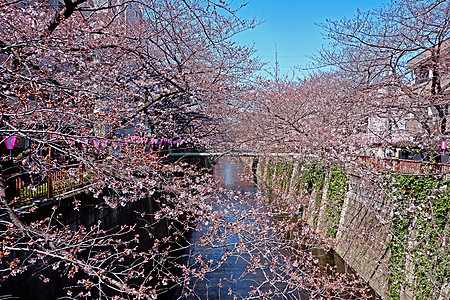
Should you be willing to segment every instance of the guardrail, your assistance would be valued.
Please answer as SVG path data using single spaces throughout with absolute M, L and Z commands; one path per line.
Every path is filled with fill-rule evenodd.
M 450 173 L 450 164 L 428 162 L 426 161 L 418 161 L 402 159 L 392 158 L 378 158 L 371 156 L 361 156 L 360 161 L 367 165 L 372 165 L 376 169 L 380 171 L 393 171 L 402 173 L 417 174 L 423 174 L 446 173 Z
M 36 173 L 30 172 L 14 174 L 5 179 L 6 195 L 9 202 L 15 205 L 21 205 L 28 202 L 38 200 L 51 199 L 61 194 L 81 188 L 90 182 L 90 174 L 86 172 L 84 165 L 80 164 L 74 164 L 50 169 L 43 173 Z

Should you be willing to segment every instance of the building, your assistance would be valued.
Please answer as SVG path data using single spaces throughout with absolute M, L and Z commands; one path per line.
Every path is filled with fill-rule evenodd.
M 413 80 L 413 84 L 415 91 L 426 96 L 429 95 L 446 95 L 450 94 L 450 40 L 446 39 L 441 44 L 424 51 L 407 61 L 407 69 L 412 72 Z
M 397 157 L 400 150 L 407 152 L 413 148 L 417 151 L 426 150 L 436 150 L 440 147 L 438 141 L 431 140 L 438 138 L 445 141 L 450 132 L 450 122 L 448 120 L 450 113 L 450 39 L 434 47 L 423 51 L 407 61 L 407 70 L 411 76 L 411 80 L 407 87 L 411 91 L 407 93 L 405 88 L 397 97 L 398 103 L 397 108 L 391 108 L 379 114 L 368 119 L 368 138 L 369 142 L 375 150 L 384 145 L 396 149 Z

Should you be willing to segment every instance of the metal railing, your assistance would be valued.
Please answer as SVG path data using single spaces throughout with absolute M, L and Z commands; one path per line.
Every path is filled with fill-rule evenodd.
M 84 165 L 80 164 L 75 164 L 52 168 L 42 173 L 27 172 L 25 173 L 19 173 L 11 175 L 7 178 L 3 180 L 6 188 L 6 195 L 9 202 L 15 205 L 21 205 L 28 202 L 38 200 L 51 199 L 64 193 L 76 190 L 84 186 L 90 182 L 90 174 L 86 172 Z
M 417 161 L 404 159 L 390 158 L 379 158 L 371 156 L 361 156 L 360 161 L 366 165 L 371 166 L 376 169 L 380 171 L 391 171 L 403 173 L 414 174 L 425 174 L 446 173 L 450 173 L 450 164 L 438 163 L 423 161 Z

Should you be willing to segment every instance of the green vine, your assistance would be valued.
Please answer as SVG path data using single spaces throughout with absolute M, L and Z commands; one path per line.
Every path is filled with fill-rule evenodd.
M 390 261 L 391 265 L 391 270 L 389 278 L 389 293 L 390 299 L 400 299 L 403 286 L 408 285 L 414 292 L 415 299 L 438 299 L 441 286 L 449 281 L 450 273 L 450 267 L 449 224 L 448 220 L 450 209 L 450 195 L 448 182 L 441 177 L 435 176 L 424 176 L 402 175 L 395 174 L 391 178 L 393 192 L 392 197 L 394 203 L 393 222 L 393 237 L 390 245 L 391 255 Z M 414 277 L 408 282 L 405 274 L 413 272 Z
M 330 168 L 330 173 L 328 177 L 327 204 L 326 208 L 325 213 L 327 224 L 327 229 L 326 233 L 328 237 L 335 238 L 337 233 L 343 205 L 344 201 L 345 194 L 348 188 L 348 180 L 347 176 L 340 167 L 336 165 L 332 165 Z
M 276 166 L 273 162 L 274 161 L 269 161 L 268 164 L 267 185 L 271 190 L 273 184 L 272 179 L 275 172 Z
M 258 173 L 260 174 L 264 174 L 264 169 L 266 161 L 265 158 L 264 159 L 263 157 L 259 159 L 258 166 Z
M 307 162 L 303 163 L 299 163 L 300 176 L 299 177 L 296 184 L 296 188 L 297 194 L 304 188 L 308 194 L 312 194 L 313 190 L 319 191 L 323 189 L 324 182 L 325 178 L 325 167 L 323 164 L 316 162 Z
M 293 164 L 288 162 L 279 162 L 276 166 L 275 177 L 276 175 L 275 183 L 282 188 L 285 189 L 287 188 L 290 182 L 292 176 L 293 168 Z
M 450 283 L 450 224 L 449 220 L 450 208 L 450 182 L 442 176 L 436 176 L 391 174 L 385 177 L 386 192 L 393 207 L 392 216 L 392 237 L 389 247 L 390 251 L 389 286 L 389 299 L 400 300 L 406 287 L 413 291 L 415 299 L 439 299 L 442 286 Z M 292 178 L 293 164 L 283 162 L 275 163 L 267 159 L 268 178 L 267 185 L 271 187 L 294 188 L 297 195 L 304 193 L 310 195 L 314 194 L 314 199 L 312 211 L 312 225 L 317 227 L 325 183 L 328 187 L 326 194 L 326 205 L 324 213 L 327 236 L 335 238 L 340 220 L 345 194 L 348 188 L 348 177 L 340 167 L 335 165 L 327 165 L 317 162 L 307 162 L 303 161 L 298 163 L 299 172 L 293 187 L 289 187 Z
M 320 206 L 322 200 L 322 196 L 323 194 L 321 189 L 316 195 L 314 202 L 314 209 L 312 215 L 312 223 L 314 228 L 316 228 L 318 224 L 318 218 L 319 214 Z

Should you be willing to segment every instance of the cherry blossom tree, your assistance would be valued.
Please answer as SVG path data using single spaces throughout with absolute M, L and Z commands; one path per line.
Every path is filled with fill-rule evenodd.
M 242 135 L 251 145 L 253 140 L 266 140 L 264 147 L 270 150 L 284 148 L 294 150 L 303 146 L 302 152 L 325 153 L 342 160 L 371 153 L 370 140 L 375 140 L 384 145 L 411 146 L 425 150 L 426 154 L 439 149 L 439 141 L 445 140 L 447 134 L 448 54 L 448 4 L 444 1 L 401 1 L 388 4 L 379 9 L 366 12 L 358 12 L 355 17 L 328 21 L 320 25 L 329 43 L 314 56 L 314 67 L 317 71 L 303 78 L 281 78 L 277 75 L 268 82 L 265 78 L 255 87 L 249 87 L 248 100 L 245 104 L 244 116 L 237 136 Z
M 0 184 L 1 208 L 4 213 L 0 228 L 2 237 L 1 272 L 6 280 L 29 270 L 45 282 L 51 281 L 44 270 L 53 270 L 68 278 L 63 288 L 69 298 L 146 298 L 165 297 L 172 286 L 181 287 L 185 297 L 198 295 L 195 284 L 231 259 L 238 258 L 246 262 L 245 274 L 260 273 L 266 279 L 251 290 L 247 298 L 296 297 L 304 293 L 316 298 L 344 298 L 343 285 L 361 293 L 357 298 L 365 298 L 365 288 L 359 287 L 359 280 L 347 275 L 325 276 L 312 255 L 300 247 L 309 243 L 310 248 L 322 246 L 318 240 L 310 241 L 308 227 L 302 228 L 301 234 L 289 242 L 285 238 L 297 224 L 292 214 L 285 221 L 275 222 L 270 218 L 273 207 L 259 194 L 256 202 L 248 197 L 253 193 L 234 193 L 212 186 L 208 172 L 196 170 L 183 163 L 162 163 L 142 141 L 159 138 L 182 139 L 197 143 L 205 137 L 247 143 L 256 140 L 262 146 L 291 142 L 296 150 L 329 151 L 354 139 L 355 122 L 352 113 L 360 110 L 351 100 L 351 88 L 346 77 L 340 77 L 331 72 L 296 82 L 278 79 L 274 82 L 263 80 L 258 84 L 249 86 L 246 81 L 260 65 L 251 47 L 236 45 L 231 39 L 234 35 L 258 25 L 256 20 L 242 20 L 231 2 L 206 0 L 88 1 L 83 0 L 48 3 L 39 1 L 21 2 L 0 0 L 0 83 L 1 110 L 0 131 L 4 137 L 17 136 L 30 141 L 31 146 L 24 151 L 4 158 L 2 168 L 12 161 L 16 165 L 26 159 L 32 172 L 42 175 L 58 163 L 51 155 L 40 155 L 44 151 L 57 151 L 65 160 L 83 164 L 93 184 L 88 192 L 101 200 L 94 202 L 98 210 L 131 206 L 140 200 L 151 198 L 157 209 L 150 211 L 139 210 L 134 221 L 106 229 L 101 223 L 71 228 L 58 220 L 65 207 L 53 206 L 44 218 L 34 217 L 36 205 L 23 205 L 8 197 L 8 180 Z M 179 261 L 179 253 L 190 246 L 185 234 L 194 230 L 203 233 L 198 246 L 222 250 L 220 258 L 211 260 L 189 253 L 185 257 L 188 263 Z M 71 205 L 74 210 L 83 208 L 81 196 L 74 196 Z M 159 235 L 157 226 L 165 226 L 168 235 Z
M 330 48 L 323 49 L 317 57 L 318 66 L 330 66 L 353 85 L 351 92 L 367 95 L 361 98 L 361 107 L 369 108 L 366 112 L 368 116 L 388 116 L 398 119 L 412 118 L 420 124 L 415 139 L 419 145 L 426 148 L 431 144 L 444 137 L 446 133 L 446 96 L 448 53 L 448 4 L 444 1 L 401 1 L 390 3 L 384 7 L 364 13 L 359 12 L 354 18 L 331 21 L 321 25 L 330 42 Z
M 151 196 L 156 192 L 164 200 L 157 213 L 143 214 L 140 228 L 152 227 L 160 220 L 171 220 L 170 231 L 181 239 L 199 208 L 193 204 L 202 195 L 200 174 L 185 166 L 161 164 L 144 143 L 129 138 L 136 137 L 143 141 L 158 137 L 195 141 L 216 131 L 215 111 L 235 95 L 240 80 L 258 68 L 259 62 L 250 59 L 253 49 L 237 45 L 230 38 L 258 24 L 255 20 L 242 20 L 237 15 L 237 9 L 222 1 L 158 1 L 124 2 L 70 1 L 49 4 L 45 1 L 17 2 L 2 1 L 0 5 L 1 43 L 0 55 L 1 109 L 0 131 L 4 137 L 15 136 L 30 142 L 30 148 L 3 158 L 2 166 L 27 160 L 27 169 L 35 174 L 46 174 L 52 167 L 72 161 L 82 164 L 95 184 L 90 189 L 94 197 L 100 197 L 107 207 L 117 208 Z M 64 211 L 55 205 L 47 217 L 35 221 L 26 217 L 35 212 L 35 206 L 17 203 L 6 193 L 11 188 L 6 180 L 0 185 L 1 207 L 6 214 L 2 221 L 2 274 L 5 278 L 19 274 L 32 267 L 45 283 L 50 280 L 41 271 L 47 269 L 59 270 L 69 278 L 82 278 L 74 283 L 82 289 L 75 292 L 67 286 L 67 297 L 123 297 L 144 298 L 157 297 L 168 280 L 177 283 L 167 266 L 172 254 L 167 240 L 153 235 L 151 230 L 138 231 L 133 224 L 111 229 L 104 228 L 100 223 L 87 227 L 69 228 L 58 221 L 57 216 Z M 145 253 L 138 245 L 143 231 L 153 248 Z M 82 205 L 76 195 L 72 206 L 76 210 Z M 64 160 L 58 162 L 49 152 L 57 152 Z M 167 204 L 173 199 L 188 200 L 179 204 Z M 23 188 L 33 188 L 34 183 Z

